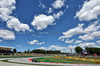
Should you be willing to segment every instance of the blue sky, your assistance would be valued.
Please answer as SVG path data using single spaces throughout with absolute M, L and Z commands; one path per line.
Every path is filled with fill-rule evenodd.
M 58 0 L 18 0 L 1 0 L 0 3 L 0 46 L 15 47 L 18 51 L 22 51 L 30 49 L 31 50 L 36 49 L 55 50 L 60 50 L 63 52 L 70 52 L 70 49 L 71 47 L 74 53 L 74 48 L 77 46 L 81 46 L 82 48 L 89 47 L 100 47 L 100 23 L 99 19 L 100 11 L 100 1 L 98 0 Z

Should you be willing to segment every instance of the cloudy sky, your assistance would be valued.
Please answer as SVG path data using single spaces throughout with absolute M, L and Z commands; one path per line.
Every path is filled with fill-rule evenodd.
M 14 47 L 15 48 L 19 51 L 22 51 L 30 49 L 30 50 L 35 49 L 55 50 L 60 50 L 63 52 L 70 52 L 70 48 L 72 48 L 74 53 L 74 48 L 77 46 L 81 46 L 82 48 L 89 47 L 100 47 L 100 0 L 60 0 L 20 0 L 0 0 L 0 46 Z

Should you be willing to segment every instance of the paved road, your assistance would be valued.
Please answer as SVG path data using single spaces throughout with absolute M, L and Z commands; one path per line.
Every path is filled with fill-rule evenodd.
M 38 65 L 32 65 L 20 64 L 12 63 L 4 62 L 0 61 L 0 66 L 40 66 Z M 0 60 L 5 60 L 9 58 L 7 58 L 0 58 Z M 9 60 L 13 60 L 16 59 L 17 61 L 17 58 L 13 58 Z M 18 58 L 21 59 L 23 58 Z
M 0 62 L 0 66 L 38 66 L 36 65 L 31 65 L 19 64 L 12 63 Z

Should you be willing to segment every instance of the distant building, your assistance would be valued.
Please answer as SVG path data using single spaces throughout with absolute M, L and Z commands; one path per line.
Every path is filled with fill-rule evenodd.
M 11 51 L 12 47 L 6 47 L 0 46 L 0 55 L 12 55 L 15 54 Z
M 82 53 L 85 55 L 87 55 L 87 50 L 82 50 Z

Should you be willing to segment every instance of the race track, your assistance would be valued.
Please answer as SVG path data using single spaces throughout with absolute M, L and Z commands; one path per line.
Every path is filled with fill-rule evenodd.
M 44 66 L 45 65 L 45 66 L 48 66 L 48 65 L 56 65 L 56 66 L 71 66 L 74 65 L 74 66 L 84 66 L 84 64 L 60 64 L 60 63 L 57 64 L 57 63 L 32 62 L 27 59 L 30 59 L 30 58 L 13 58 L 13 59 L 9 59 L 8 61 L 10 62 L 2 62 L 0 61 L 0 66 L 41 66 L 41 65 Z M 86 65 L 85 66 L 100 66 L 100 65 L 94 65 L 94 64 L 92 64 L 90 65 L 90 64 Z M 40 57 L 31 57 L 31 58 L 40 58 Z M 0 59 L 0 60 L 5 60 L 5 59 Z M 11 63 L 8 63 L 11 62 Z M 37 65 L 37 64 L 39 64 Z M 13 63 L 12 63 L 13 62 Z M 31 65 L 30 64 L 31 64 Z

